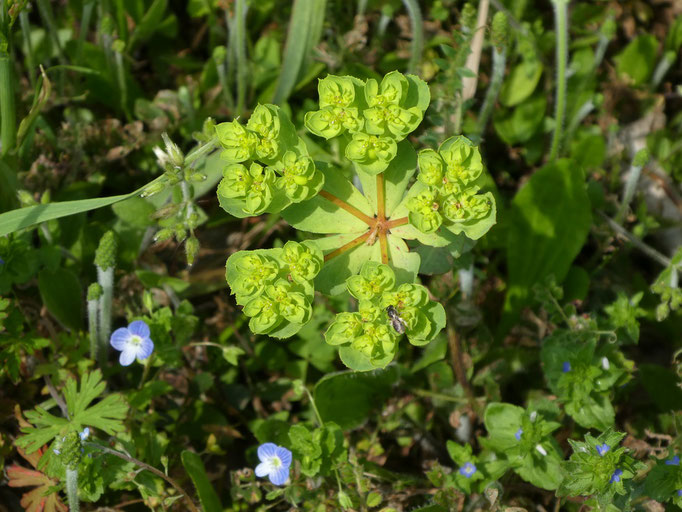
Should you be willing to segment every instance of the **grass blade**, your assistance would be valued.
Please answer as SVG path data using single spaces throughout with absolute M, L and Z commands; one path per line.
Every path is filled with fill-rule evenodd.
M 311 43 L 309 39 L 314 14 L 318 3 L 324 4 L 326 0 L 295 0 L 293 7 L 288 29 L 281 74 L 273 98 L 273 103 L 280 104 L 288 98 L 296 84 L 303 63 Z
M 148 186 L 155 181 L 154 181 L 129 194 L 99 198 L 59 202 L 48 204 L 42 204 L 14 210 L 0 214 L 0 237 L 28 227 L 47 221 L 108 206 L 135 196 L 139 194 Z
M 411 55 L 408 66 L 408 73 L 418 74 L 417 72 L 420 64 L 424 45 L 423 20 L 420 8 L 417 0 L 402 0 L 410 17 L 412 33 L 412 38 Z

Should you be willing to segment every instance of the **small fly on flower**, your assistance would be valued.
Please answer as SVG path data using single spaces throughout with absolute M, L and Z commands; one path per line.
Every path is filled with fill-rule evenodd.
M 394 306 L 390 305 L 386 309 L 387 314 L 393 328 L 396 332 L 400 334 L 404 334 L 406 330 L 406 323 L 399 315 L 397 311 Z

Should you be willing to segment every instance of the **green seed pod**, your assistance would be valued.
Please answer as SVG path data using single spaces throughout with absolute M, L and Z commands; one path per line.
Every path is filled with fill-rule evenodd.
M 93 301 L 98 300 L 101 296 L 103 292 L 102 286 L 98 283 L 93 283 L 88 287 L 87 298 L 88 301 Z
M 95 254 L 95 265 L 101 269 L 106 270 L 111 267 L 114 267 L 116 263 L 117 243 L 116 234 L 112 231 L 108 231 L 101 238 Z
M 154 240 L 157 242 L 164 241 L 172 237 L 174 233 L 173 229 L 169 228 L 166 228 L 159 230 L 154 237 Z

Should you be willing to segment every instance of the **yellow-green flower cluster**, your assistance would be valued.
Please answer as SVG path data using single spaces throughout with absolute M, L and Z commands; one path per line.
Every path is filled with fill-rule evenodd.
M 435 232 L 443 223 L 447 227 L 459 224 L 469 224 L 477 222 L 485 218 L 490 214 L 493 200 L 490 194 L 479 194 L 479 187 L 478 183 L 483 171 L 483 167 L 479 150 L 467 138 L 460 136 L 450 138 L 442 144 L 437 152 L 431 149 L 421 151 L 418 158 L 419 170 L 418 179 L 425 187 L 408 201 L 407 206 L 410 212 L 409 222 L 424 233 Z
M 323 254 L 313 242 L 300 243 L 289 241 L 280 249 L 274 249 L 251 251 L 241 251 L 228 258 L 226 266 L 226 279 L 236 297 L 237 304 L 243 305 L 243 313 L 250 318 L 249 326 L 253 333 L 282 337 L 289 336 L 309 321 L 312 312 L 312 302 L 314 290 L 312 282 L 323 266 Z
M 380 367 L 385 366 L 394 358 L 399 338 L 405 333 L 412 345 L 423 345 L 429 342 L 442 328 L 444 321 L 444 312 L 441 305 L 430 301 L 426 288 L 417 284 L 407 283 L 396 286 L 395 274 L 389 266 L 373 261 L 368 261 L 363 266 L 359 275 L 351 276 L 346 282 L 349 293 L 358 300 L 358 312 L 340 312 L 325 333 L 326 342 L 332 345 L 346 346 L 364 356 L 373 366 Z M 442 315 L 443 323 L 439 322 Z
M 231 213 L 230 206 L 239 213 L 254 215 L 281 210 L 290 204 L 307 200 L 317 194 L 324 184 L 324 177 L 308 154 L 305 144 L 296 134 L 294 127 L 277 106 L 258 104 L 245 127 L 236 120 L 216 125 L 216 133 L 223 150 L 221 157 L 230 163 L 223 171 L 223 178 L 218 188 L 218 195 L 223 206 Z M 252 161 L 248 167 L 244 163 Z
M 351 136 L 345 151 L 346 157 L 368 174 L 377 174 L 384 171 L 397 153 L 397 143 L 417 128 L 422 119 L 430 98 L 427 84 L 414 75 L 405 75 L 395 71 L 386 75 L 379 84 L 375 79 L 370 79 L 365 82 L 353 77 L 347 76 L 342 77 L 330 75 L 319 81 L 318 87 L 320 110 L 306 113 L 305 122 L 307 129 L 316 135 L 329 139 L 344 134 Z

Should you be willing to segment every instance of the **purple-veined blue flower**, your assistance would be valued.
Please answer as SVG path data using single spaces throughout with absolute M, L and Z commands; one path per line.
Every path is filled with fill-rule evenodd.
M 621 476 L 623 473 L 624 472 L 620 469 L 616 469 L 612 475 L 610 479 L 610 483 L 619 482 L 621 481 Z
M 150 356 L 154 348 L 154 344 L 150 337 L 150 330 L 148 325 L 143 321 L 134 321 L 126 328 L 119 328 L 113 332 L 110 339 L 110 343 L 114 349 L 121 351 L 119 361 L 122 366 L 128 366 L 136 359 L 144 360 Z
M 459 473 L 467 478 L 471 478 L 473 475 L 477 470 L 476 466 L 472 463 L 471 462 L 467 462 L 464 466 L 460 467 L 459 472 Z
M 666 466 L 667 465 L 671 465 L 678 466 L 680 465 L 680 457 L 677 455 L 675 455 L 672 459 L 665 461 Z
M 570 362 L 566 361 L 564 363 L 563 361 L 562 370 L 565 374 L 566 373 L 570 372 L 571 368 L 571 366 Z
M 83 431 L 79 433 L 79 438 L 80 436 L 81 441 L 85 441 L 89 436 L 90 435 L 90 431 L 89 427 L 85 427 Z
M 521 440 L 521 437 L 523 433 L 523 429 L 521 428 L 519 428 L 515 434 L 515 438 L 519 441 Z
M 599 445 L 599 444 L 595 446 L 595 448 L 598 454 L 603 457 L 610 449 L 610 446 L 605 443 L 601 445 Z
M 256 476 L 261 477 L 268 476 L 269 480 L 275 485 L 281 485 L 285 484 L 289 477 L 289 472 L 292 461 L 292 454 L 288 449 L 279 446 L 273 443 L 264 443 L 258 447 L 257 454 L 260 461 L 261 461 L 255 469 Z

